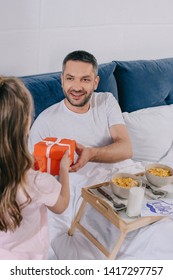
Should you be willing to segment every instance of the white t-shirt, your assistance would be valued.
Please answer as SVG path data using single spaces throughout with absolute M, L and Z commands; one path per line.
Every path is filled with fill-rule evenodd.
M 112 143 L 112 140 L 109 129 L 112 125 L 119 124 L 124 124 L 124 122 L 120 108 L 118 103 L 112 94 L 108 92 L 103 93 L 103 92 L 98 93 L 94 92 L 91 98 L 90 103 L 90 109 L 85 113 L 81 114 L 73 112 L 66 107 L 63 100 L 60 102 L 51 106 L 41 113 L 36 120 L 33 125 L 30 132 L 29 142 L 29 146 L 30 152 L 34 152 L 33 151 L 34 144 L 47 137 L 54 137 L 67 138 L 75 140 L 79 143 L 89 147 L 94 146 L 103 146 Z
M 14 232 L 9 231 L 5 232 L 0 230 L 0 259 L 47 259 L 50 240 L 49 239 L 48 221 L 47 212 L 47 206 L 54 206 L 58 199 L 61 189 L 61 185 L 54 177 L 47 173 L 42 173 L 38 171 L 29 170 L 27 176 L 27 180 L 28 184 L 26 189 L 28 193 L 32 200 L 26 207 L 22 209 L 22 214 L 23 218 L 20 227 L 16 228 Z M 20 204 L 26 201 L 26 198 L 19 187 L 17 194 L 17 202 Z

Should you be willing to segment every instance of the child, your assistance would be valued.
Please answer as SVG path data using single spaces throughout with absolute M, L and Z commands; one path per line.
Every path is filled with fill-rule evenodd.
M 33 106 L 31 95 L 20 79 L 13 77 L 4 77 L 0 76 L 0 259 L 47 259 L 49 243 L 47 212 L 47 208 L 56 213 L 62 213 L 68 206 L 70 194 L 69 191 L 69 178 L 68 173 L 71 162 L 67 151 L 64 155 L 60 164 L 60 170 L 59 183 L 54 177 L 47 173 L 43 173 L 33 170 L 33 159 L 28 150 L 27 142 L 31 121 Z

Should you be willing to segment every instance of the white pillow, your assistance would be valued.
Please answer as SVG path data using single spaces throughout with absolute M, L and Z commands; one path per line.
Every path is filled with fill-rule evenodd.
M 159 161 L 167 153 L 171 146 L 173 142 L 173 104 L 171 105 L 167 105 L 155 107 L 148 108 L 135 111 L 130 113 L 124 112 L 123 115 L 132 143 L 133 149 L 133 159 L 139 161 Z

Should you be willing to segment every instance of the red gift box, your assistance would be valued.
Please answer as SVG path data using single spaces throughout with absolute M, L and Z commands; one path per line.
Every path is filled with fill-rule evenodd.
M 34 149 L 35 165 L 35 169 L 43 172 L 47 172 L 53 175 L 59 175 L 60 161 L 66 150 L 69 150 L 69 155 L 72 161 L 73 164 L 74 162 L 74 155 L 76 146 L 76 142 L 73 140 L 68 139 L 52 138 L 46 138 L 41 141 L 36 144 L 35 143 Z

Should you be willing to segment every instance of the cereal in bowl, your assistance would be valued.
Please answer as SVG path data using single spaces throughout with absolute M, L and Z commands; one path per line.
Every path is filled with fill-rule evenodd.
M 133 186 L 138 186 L 138 182 L 134 179 L 129 177 L 118 177 L 112 180 L 115 184 L 116 184 L 121 187 L 124 187 L 129 188 Z
M 171 170 L 169 170 L 165 168 L 155 167 L 157 168 L 154 168 L 148 169 L 148 172 L 156 176 L 165 177 L 171 176 L 172 175 L 170 171 Z

